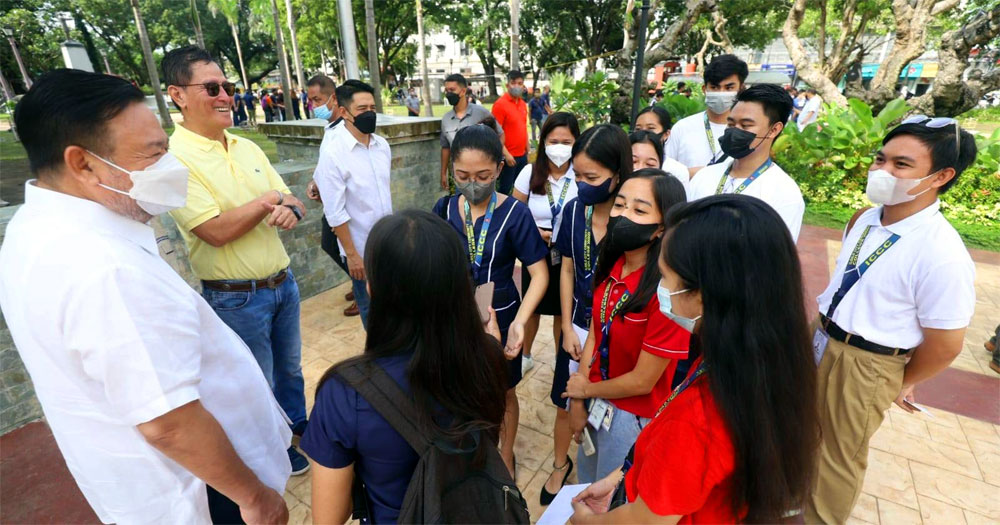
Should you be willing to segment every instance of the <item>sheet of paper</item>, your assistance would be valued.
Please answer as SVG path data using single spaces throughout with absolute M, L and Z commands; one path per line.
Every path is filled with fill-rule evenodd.
M 536 525 L 565 525 L 569 519 L 573 514 L 572 499 L 585 489 L 589 484 L 564 485 L 536 523 Z

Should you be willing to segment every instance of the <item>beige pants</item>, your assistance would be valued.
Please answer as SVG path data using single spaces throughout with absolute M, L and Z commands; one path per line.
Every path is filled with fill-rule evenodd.
M 811 498 L 805 506 L 804 522 L 841 524 L 846 522 L 860 494 L 867 466 L 869 440 L 884 420 L 885 412 L 901 391 L 905 360 L 904 356 L 882 356 L 834 340 L 830 340 L 818 369 L 818 406 L 822 438 Z

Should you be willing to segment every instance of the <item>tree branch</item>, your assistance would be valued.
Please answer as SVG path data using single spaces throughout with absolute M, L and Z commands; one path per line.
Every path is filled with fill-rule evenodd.
M 840 92 L 836 83 L 829 78 L 810 61 L 801 39 L 798 35 L 804 16 L 806 5 L 806 0 L 795 0 L 790 10 L 782 29 L 783 40 L 798 74 L 803 80 L 818 91 L 826 101 L 846 106 L 847 100 Z

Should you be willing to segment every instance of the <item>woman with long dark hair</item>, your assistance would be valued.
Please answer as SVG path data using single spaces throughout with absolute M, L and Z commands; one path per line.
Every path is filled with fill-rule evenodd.
M 486 333 L 476 306 L 464 248 L 449 226 L 429 212 L 409 210 L 384 217 L 372 228 L 364 254 L 365 268 L 371 295 L 370 325 L 363 354 L 331 367 L 318 382 L 315 405 L 301 447 L 314 462 L 312 512 L 316 523 L 344 523 L 350 517 L 352 480 L 357 474 L 366 486 L 375 523 L 394 523 L 419 456 L 396 430 L 359 394 L 340 379 L 335 370 L 359 361 L 375 362 L 411 395 L 419 412 L 412 416 L 451 442 L 468 433 L 479 430 L 496 443 L 504 415 L 508 365 L 497 339 L 495 316 L 491 314 L 494 336 Z M 462 421 L 461 426 L 451 427 L 451 421 Z
M 662 277 L 657 290 L 661 312 L 695 335 L 702 352 L 692 371 L 663 404 L 654 420 L 642 431 L 623 467 L 584 490 L 574 501 L 573 523 L 689 523 L 776 522 L 805 503 L 820 437 L 816 408 L 816 372 L 803 302 L 801 274 L 795 244 L 779 215 L 763 201 L 743 195 L 716 195 L 681 205 L 669 213 L 659 266 Z M 623 476 L 627 503 L 608 512 L 613 493 Z
M 587 368 L 570 376 L 564 396 L 572 399 L 570 410 L 570 424 L 574 434 L 585 433 L 586 446 L 580 448 L 578 455 L 578 477 L 581 483 L 593 482 L 616 470 L 642 428 L 669 393 L 677 361 L 687 358 L 690 335 L 660 312 L 656 292 L 658 278 L 657 263 L 661 239 L 665 230 L 664 218 L 671 207 L 685 201 L 685 193 L 680 182 L 657 169 L 643 169 L 632 174 L 616 193 L 606 238 L 601 245 L 594 278 L 593 315 L 581 362 Z M 594 451 L 587 450 L 592 442 Z
M 536 159 L 534 163 L 527 165 L 515 179 L 512 197 L 528 205 L 540 234 L 549 247 L 548 270 L 550 277 L 548 287 L 540 304 L 525 326 L 522 372 L 527 373 L 533 366 L 531 349 L 539 327 L 541 315 L 553 315 L 553 341 L 558 344 L 561 328 L 559 292 L 559 280 L 553 276 L 561 275 L 561 256 L 553 244 L 560 225 L 561 211 L 565 204 L 576 197 L 576 186 L 571 161 L 572 147 L 580 133 L 577 119 L 573 114 L 566 112 L 556 112 L 545 118 L 541 128 Z M 526 267 L 522 267 L 522 288 L 530 285 L 530 275 Z
M 663 157 L 663 145 L 660 141 L 659 136 L 654 133 L 640 130 L 632 132 L 629 136 L 631 146 L 633 166 L 633 170 L 638 170 L 646 168 L 660 169 Z
M 546 258 L 549 250 L 538 232 L 527 205 L 496 191 L 496 183 L 503 165 L 502 145 L 494 128 L 476 124 L 459 130 L 451 145 L 452 165 L 458 196 L 445 196 L 436 203 L 433 211 L 446 220 L 466 248 L 466 255 L 473 282 L 477 286 L 493 283 L 492 305 L 495 310 L 505 352 L 509 360 L 507 411 L 502 430 L 501 455 L 514 477 L 515 458 L 513 450 L 519 418 L 519 407 L 515 388 L 522 376 L 521 353 L 525 332 L 525 325 L 544 295 L 548 281 Z M 514 264 L 519 260 L 532 277 L 522 299 L 513 280 Z
M 653 105 L 642 108 L 637 115 L 633 128 L 636 132 L 643 131 L 653 134 L 660 143 L 662 151 L 671 133 L 672 123 L 671 116 L 665 108 Z M 660 169 L 678 178 L 686 186 L 690 179 L 689 171 L 683 164 L 661 153 L 660 158 Z

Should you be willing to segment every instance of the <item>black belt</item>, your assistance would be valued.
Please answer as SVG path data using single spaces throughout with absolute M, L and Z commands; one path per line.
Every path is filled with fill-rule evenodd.
M 203 287 L 214 290 L 235 292 L 250 291 L 263 288 L 272 289 L 276 288 L 284 282 L 287 277 L 287 269 L 283 269 L 277 273 L 265 279 L 260 280 L 234 281 L 202 281 Z
M 858 335 L 850 333 L 844 330 L 826 316 L 821 314 L 820 317 L 820 323 L 827 335 L 833 339 L 866 351 L 881 355 L 892 356 L 906 355 L 913 349 L 893 348 L 870 342 Z

